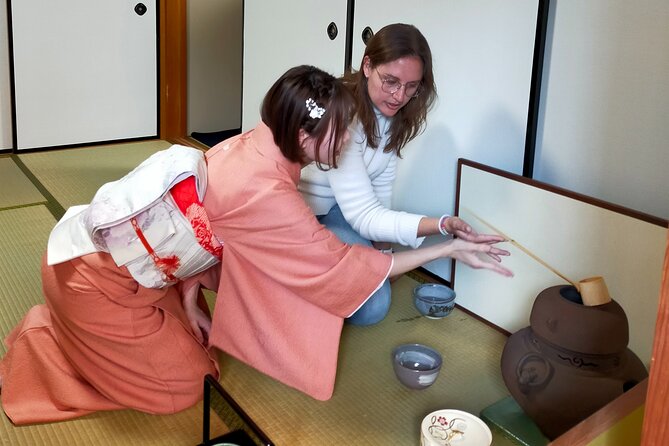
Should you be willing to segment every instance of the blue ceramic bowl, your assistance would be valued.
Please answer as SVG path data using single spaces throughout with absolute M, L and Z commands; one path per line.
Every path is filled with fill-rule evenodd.
M 450 314 L 455 306 L 455 301 L 456 293 L 450 288 L 441 284 L 423 284 L 418 286 L 414 290 L 414 304 L 418 311 L 425 317 L 433 319 L 440 319 Z
M 440 353 L 430 347 L 420 344 L 405 344 L 397 347 L 393 350 L 392 357 L 393 368 L 396 375 L 400 382 L 406 386 L 413 389 L 423 389 L 428 387 L 434 383 L 439 373 L 442 363 L 442 358 Z

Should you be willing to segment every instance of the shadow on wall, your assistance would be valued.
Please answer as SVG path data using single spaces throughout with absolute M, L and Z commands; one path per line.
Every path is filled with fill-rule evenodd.
M 232 130 L 227 130 L 215 132 L 192 132 L 191 137 L 211 148 L 215 145 L 224 140 L 241 133 L 241 129 L 230 129 Z

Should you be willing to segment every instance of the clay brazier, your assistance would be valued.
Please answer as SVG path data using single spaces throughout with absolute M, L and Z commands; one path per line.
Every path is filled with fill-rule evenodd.
M 647 372 L 642 362 L 627 346 L 629 338 L 627 318 L 621 306 L 613 300 L 601 305 L 591 306 L 583 305 L 578 291 L 572 286 L 555 286 L 543 290 L 536 298 L 531 311 L 530 326 L 522 329 L 510 336 L 503 351 L 501 362 L 503 379 L 511 394 L 523 410 L 549 439 L 554 439 L 647 377 Z

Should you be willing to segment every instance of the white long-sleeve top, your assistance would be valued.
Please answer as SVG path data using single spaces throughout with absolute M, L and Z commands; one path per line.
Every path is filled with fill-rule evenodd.
M 387 145 L 390 119 L 377 112 L 378 128 L 382 136 L 377 150 L 369 147 L 361 124 L 357 122 L 352 126 L 350 142 L 341 152 L 337 169 L 322 171 L 313 162 L 303 168 L 298 188 L 315 215 L 326 215 L 334 205 L 338 203 L 344 217 L 354 230 L 369 240 L 395 243 L 416 248 L 423 242 L 424 237 L 417 237 L 418 224 L 424 216 L 390 209 L 393 184 L 396 174 L 397 156 L 394 152 L 386 153 L 382 150 Z

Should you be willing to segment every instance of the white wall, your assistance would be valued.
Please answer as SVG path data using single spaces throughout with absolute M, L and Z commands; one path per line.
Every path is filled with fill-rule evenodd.
M 188 66 L 187 77 L 188 99 L 187 122 L 188 134 L 195 132 L 209 132 L 241 128 L 242 43 L 243 7 L 243 0 L 189 0 L 187 13 L 188 45 Z
M 262 99 L 273 84 L 287 69 L 303 64 L 314 65 L 336 76 L 343 74 L 346 37 L 346 0 L 288 0 L 278 1 L 256 0 L 244 0 L 244 60 L 242 127 L 242 131 L 246 131 L 256 126 L 259 122 Z M 328 24 L 335 23 L 339 31 L 335 39 L 331 40 L 327 33 Z
M 535 167 L 535 179 L 544 181 L 663 218 L 669 218 L 669 199 L 666 189 L 666 174 L 669 162 L 669 3 L 665 0 L 643 0 L 632 2 L 624 0 L 554 0 L 551 4 L 552 12 L 549 33 Z
M 12 131 L 11 108 L 10 73 L 9 68 L 8 26 L 7 17 L 7 10 L 6 5 L 0 7 L 0 150 L 12 148 Z
M 669 164 L 669 124 L 669 3 L 664 0 L 642 0 L 635 2 L 620 0 L 552 0 L 551 9 L 534 178 L 664 218 L 669 218 L 669 200 L 663 190 L 664 170 Z M 241 0 L 190 0 L 189 5 L 189 82 L 188 131 L 215 131 L 240 127 L 241 75 L 236 64 L 241 64 Z M 8 62 L 6 8 L 0 8 L 0 149 L 12 147 Z

